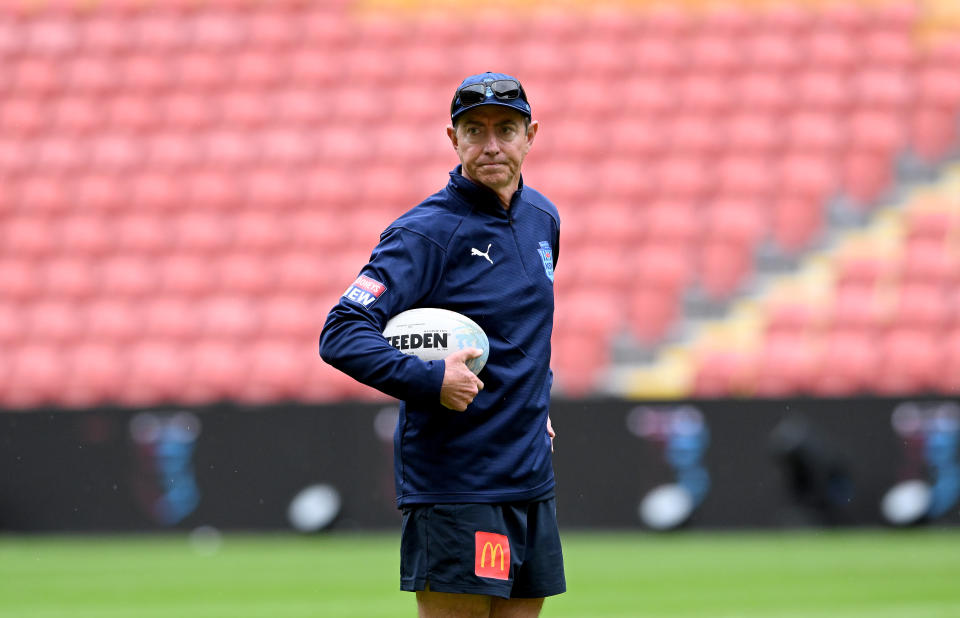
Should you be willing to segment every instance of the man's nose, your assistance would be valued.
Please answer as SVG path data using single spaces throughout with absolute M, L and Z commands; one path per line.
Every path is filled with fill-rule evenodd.
M 499 143 L 495 134 L 492 131 L 484 145 L 484 153 L 495 153 L 499 152 Z

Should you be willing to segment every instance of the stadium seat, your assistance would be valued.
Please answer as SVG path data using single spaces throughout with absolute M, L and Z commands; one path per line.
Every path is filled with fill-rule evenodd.
M 200 305 L 197 301 L 183 296 L 163 295 L 158 295 L 146 300 L 142 306 L 143 324 L 143 337 L 149 340 L 179 342 L 190 342 L 200 337 L 203 332 L 204 324 Z
M 157 270 L 156 292 L 163 294 L 175 295 L 187 297 L 194 297 L 208 295 L 216 286 L 216 271 L 208 258 L 198 253 L 193 254 L 176 252 L 158 258 L 156 266 Z
M 752 247 L 724 239 L 715 240 L 711 239 L 702 245 L 699 252 L 700 261 L 698 268 L 699 277 L 698 281 L 701 288 L 709 297 L 719 300 L 727 299 L 746 282 L 747 277 L 752 273 Z
M 0 130 L 4 134 L 31 135 L 37 133 L 46 123 L 49 116 L 49 104 L 40 98 L 26 97 L 13 97 L 0 102 Z
M 791 253 L 796 253 L 807 248 L 818 239 L 818 235 L 824 230 L 824 223 L 826 214 L 822 203 L 814 198 L 799 196 L 786 196 L 776 200 L 773 206 L 772 220 L 770 225 L 771 237 L 777 247 Z
M 56 404 L 61 407 L 77 409 L 91 408 L 118 401 L 118 394 L 126 378 L 128 366 L 118 347 L 98 342 L 81 342 L 63 350 L 65 361 L 64 373 L 61 387 L 56 394 Z M 157 400 L 149 400 L 146 404 L 154 404 Z
M 676 291 L 667 287 L 655 287 L 648 285 L 640 284 L 634 286 L 629 295 L 628 301 L 627 316 L 629 331 L 640 343 L 648 345 L 658 343 L 666 336 L 670 328 L 679 317 L 681 313 L 679 299 Z
M 875 373 L 879 357 L 875 345 L 875 335 L 861 330 L 849 330 L 837 328 L 826 335 L 823 342 L 823 351 L 819 358 L 809 391 L 818 396 L 831 397 L 860 395 L 868 392 L 872 377 Z
M 747 246 L 755 246 L 765 235 L 769 227 L 765 210 L 762 201 L 754 199 L 721 198 L 709 204 L 707 208 L 708 236 L 714 239 L 742 243 Z M 726 195 L 737 195 L 726 188 Z
M 941 160 L 957 147 L 958 128 L 955 113 L 950 111 L 932 107 L 916 107 L 910 113 L 909 124 L 910 142 L 913 152 L 922 160 L 928 163 L 935 163 Z
M 767 156 L 760 154 L 744 154 L 732 153 L 716 159 L 714 163 L 716 171 L 716 189 L 714 193 L 719 199 L 732 198 L 744 201 L 757 201 L 769 198 L 778 186 L 774 165 Z
M 943 339 L 943 362 L 935 377 L 937 391 L 946 394 L 955 394 L 960 393 L 960 327 L 956 327 Z
M 830 114 L 846 113 L 855 102 L 857 93 L 851 84 L 849 76 L 837 69 L 828 70 L 821 64 L 813 62 L 810 68 L 799 73 L 795 80 L 796 93 L 798 106 L 807 111 Z
M 73 302 L 84 301 L 94 297 L 100 293 L 100 283 L 99 274 L 93 263 L 74 255 L 66 254 L 62 257 L 58 257 L 35 263 L 36 268 L 35 275 L 37 279 L 37 294 L 41 294 L 48 298 L 67 299 Z
M 39 295 L 43 289 L 43 283 L 39 276 L 38 265 L 32 261 L 5 256 L 0 259 L 0 290 L 4 291 L 3 295 L 6 299 L 23 301 L 31 299 Z
M 270 340 L 257 340 L 248 348 L 253 361 L 248 377 L 237 386 L 237 398 L 241 401 L 252 404 L 264 404 L 294 400 L 303 390 L 310 375 L 309 366 L 320 362 L 315 353 L 314 346 L 306 345 L 302 340 L 285 342 Z
M 555 375 L 555 388 L 569 397 L 583 396 L 595 389 L 602 370 L 609 362 L 607 344 L 588 334 L 574 333 L 559 333 L 555 331 L 552 343 L 553 352 L 550 363 Z
M 183 345 L 166 341 L 142 340 L 127 348 L 123 358 L 126 367 L 115 396 L 120 404 L 131 407 L 141 407 L 163 403 L 202 403 L 202 400 L 187 401 L 184 386 L 193 382 L 195 369 L 191 367 L 189 349 Z
M 188 367 L 187 377 L 181 384 L 181 390 L 177 395 L 178 400 L 191 404 L 202 404 L 228 400 L 236 392 L 237 388 L 248 377 L 253 358 L 242 352 L 242 344 L 238 342 L 217 342 L 204 340 L 191 347 L 188 352 L 188 361 L 182 365 Z
M 817 67 L 838 73 L 849 72 L 860 63 L 865 55 L 858 44 L 858 37 L 852 37 L 841 28 L 833 27 L 819 28 L 809 33 L 805 41 L 808 67 Z
M 222 102 L 225 97 L 218 97 L 217 106 L 211 105 L 211 101 L 201 94 L 187 93 L 178 92 L 165 97 L 156 104 L 151 124 L 146 126 L 153 127 L 164 126 L 170 130 L 199 130 L 213 126 L 220 115 L 224 115 Z
M 949 303 L 949 299 L 945 292 L 944 286 L 937 284 L 914 283 L 900 286 L 892 320 L 898 327 L 928 331 L 932 334 L 937 335 L 945 330 L 952 318 L 953 310 Z
M 930 331 L 899 327 L 892 330 L 882 338 L 878 349 L 880 361 L 877 373 L 872 381 L 871 388 L 873 392 L 888 395 L 905 395 L 932 392 L 937 388 L 937 378 L 943 359 L 943 349 L 935 335 Z
M 51 221 L 44 217 L 32 216 L 22 214 L 0 219 L 0 254 L 27 259 L 34 259 L 48 256 L 57 251 L 58 245 L 55 235 L 50 233 Z
M 736 394 L 738 384 L 742 378 L 743 362 L 742 355 L 736 352 L 722 349 L 708 349 L 699 353 L 695 363 L 695 369 L 691 394 L 695 398 L 722 398 Z
M 792 107 L 796 102 L 792 90 L 792 82 L 788 81 L 787 77 L 767 70 L 750 68 L 739 75 L 731 78 L 731 88 L 737 95 L 740 109 L 752 111 L 756 113 L 779 114 Z
M 51 102 L 51 116 L 48 121 L 57 132 L 68 136 L 85 133 L 99 126 L 104 120 L 97 100 L 91 97 L 74 94 L 72 90 Z
M 923 237 L 919 237 L 910 240 L 907 244 L 902 262 L 902 274 L 904 281 L 912 283 L 924 283 L 946 285 L 956 284 L 960 277 L 960 257 L 945 240 L 928 240 Z M 950 228 L 944 228 L 945 232 Z
M 65 372 L 66 358 L 55 344 L 29 342 L 6 353 L 9 364 L 8 374 L 3 393 L 4 407 L 15 409 L 21 408 L 28 409 L 54 404 L 63 385 L 62 383 Z
M 746 155 L 759 155 L 769 157 L 782 147 L 784 142 L 779 118 L 771 114 L 748 111 L 733 114 L 727 118 L 724 148 L 729 152 Z M 772 160 L 767 162 L 772 165 Z
M 233 294 L 241 294 L 249 296 L 260 296 L 270 293 L 275 284 L 268 256 L 234 250 L 220 255 L 216 262 L 217 278 L 220 289 Z
M 800 394 L 809 390 L 819 361 L 818 345 L 809 335 L 790 333 L 771 333 L 766 336 L 757 359 L 754 395 L 762 397 L 782 397 Z

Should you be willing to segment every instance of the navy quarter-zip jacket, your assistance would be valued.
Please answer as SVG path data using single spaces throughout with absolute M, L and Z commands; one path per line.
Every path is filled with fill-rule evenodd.
M 546 429 L 552 374 L 549 368 L 554 305 L 553 274 L 559 251 L 559 217 L 555 206 L 540 193 L 522 183 L 505 210 L 494 191 L 468 180 L 457 166 L 446 187 L 401 216 L 386 229 L 359 277 L 329 314 L 320 337 L 320 355 L 328 363 L 361 382 L 401 400 L 398 424 L 394 437 L 395 479 L 398 506 L 421 503 L 495 503 L 529 500 L 551 495 L 554 487 L 550 440 Z M 438 402 L 444 371 L 444 361 L 424 361 L 394 349 L 381 334 L 387 321 L 399 312 L 418 307 L 440 307 L 471 317 L 487 334 L 490 344 L 489 360 L 479 375 L 485 386 L 464 413 L 445 408 Z

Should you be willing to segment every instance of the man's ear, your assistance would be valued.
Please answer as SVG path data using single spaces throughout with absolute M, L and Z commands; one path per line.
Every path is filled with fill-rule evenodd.
M 539 121 L 535 120 L 532 120 L 527 128 L 527 132 L 526 133 L 527 137 L 528 145 L 532 145 L 534 141 L 539 128 Z
M 448 125 L 446 128 L 447 135 L 453 146 L 456 151 L 458 144 L 458 140 L 456 130 L 453 125 Z

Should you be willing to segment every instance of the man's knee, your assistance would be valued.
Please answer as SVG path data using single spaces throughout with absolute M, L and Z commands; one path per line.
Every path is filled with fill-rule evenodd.
M 490 618 L 536 618 L 540 613 L 544 600 L 543 598 L 523 599 L 511 599 L 493 598 L 491 603 Z
M 491 614 L 491 597 L 483 595 L 436 592 L 429 590 L 429 585 L 426 590 L 416 592 L 419 618 L 489 618 Z

